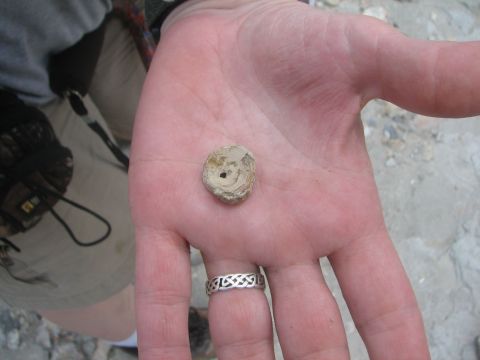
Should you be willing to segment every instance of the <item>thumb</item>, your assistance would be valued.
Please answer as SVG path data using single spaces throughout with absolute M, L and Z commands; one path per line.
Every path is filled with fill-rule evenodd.
M 411 111 L 431 116 L 454 117 L 461 117 L 472 116 L 480 113 L 480 67 L 477 62 L 480 57 L 480 42 L 437 42 L 411 39 L 391 28 L 379 35 L 376 44 L 374 65 L 376 97 L 389 101 Z

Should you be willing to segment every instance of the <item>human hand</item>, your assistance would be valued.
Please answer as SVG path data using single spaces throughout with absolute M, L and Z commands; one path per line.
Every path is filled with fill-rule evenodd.
M 368 17 L 329 14 L 312 10 L 296 1 L 190 0 L 170 15 L 144 89 L 135 127 L 130 171 L 132 211 L 137 233 L 137 317 L 141 359 L 189 359 L 187 318 L 191 287 L 188 242 L 202 251 L 208 276 L 257 270 L 257 265 L 265 268 L 272 294 L 275 322 L 285 359 L 347 359 L 349 353 L 338 308 L 322 277 L 318 259 L 328 255 L 356 325 L 372 359 L 429 359 L 422 321 L 410 286 L 386 230 L 359 119 L 360 109 L 372 98 L 382 98 L 413 111 L 429 115 L 464 116 L 480 113 L 480 97 L 474 90 L 480 82 L 480 70 L 476 65 L 480 44 L 431 43 L 408 39 L 386 25 Z M 271 318 L 265 296 L 260 290 L 234 290 L 212 295 L 209 306 L 211 331 L 219 359 L 273 359 Z M 211 151 L 228 144 L 242 144 L 252 151 L 257 161 L 256 185 L 249 199 L 233 207 L 220 203 L 202 186 L 201 175 L 203 162 Z

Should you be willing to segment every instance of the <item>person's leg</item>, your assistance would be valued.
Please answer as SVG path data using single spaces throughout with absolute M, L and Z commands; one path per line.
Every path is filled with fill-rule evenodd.
M 86 335 L 100 338 L 111 341 L 119 341 L 128 338 L 135 331 L 134 300 L 134 287 L 130 285 L 120 292 L 111 297 L 106 300 L 90 306 L 76 309 L 56 310 L 37 310 L 40 315 L 62 327 L 64 329 Z
M 32 229 L 8 238 L 23 251 L 10 253 L 15 269 L 7 271 L 0 266 L 1 299 L 12 306 L 34 310 L 66 329 L 93 336 L 99 336 L 108 340 L 123 340 L 135 331 L 133 290 L 135 253 L 134 234 L 128 207 L 128 190 L 127 175 L 98 136 L 73 112 L 67 101 L 61 99 L 41 108 L 51 123 L 61 144 L 69 148 L 73 155 L 73 175 L 64 197 L 105 218 L 105 224 L 87 211 L 83 211 L 62 200 L 54 205 L 55 215 L 47 212 Z M 90 112 L 108 132 L 106 125 L 98 110 L 87 96 L 85 103 Z M 107 221 L 111 228 L 109 236 L 94 246 L 78 246 L 74 239 L 85 244 L 95 241 L 107 233 Z M 25 274 L 37 274 L 40 280 L 33 282 L 17 280 L 25 278 Z M 68 232 L 62 225 L 68 226 Z
M 43 248 L 33 251 L 41 257 L 52 257 L 40 270 L 50 275 L 58 287 L 52 290 L 51 298 L 36 302 L 30 306 L 47 319 L 67 330 L 111 341 L 126 340 L 135 330 L 134 287 L 134 234 L 128 209 L 127 182 L 126 172 L 120 168 L 107 148 L 94 132 L 76 116 L 65 101 L 59 101 L 42 109 L 47 115 L 55 129 L 61 143 L 72 150 L 74 162 L 74 177 L 66 195 L 106 218 L 112 227 L 112 232 L 104 242 L 92 247 L 78 247 L 66 235 L 61 227 L 53 223 L 44 233 L 54 232 L 57 239 L 50 244 L 45 244 L 48 250 L 43 254 Z M 95 219 L 63 204 L 58 204 L 66 209 L 59 212 L 64 220 L 69 224 L 76 235 L 83 242 L 92 241 L 105 232 L 104 226 Z M 105 121 L 93 103 L 86 97 L 85 103 L 91 115 L 108 131 Z M 38 263 L 38 259 L 33 259 L 32 263 Z
M 92 113 L 94 118 L 104 120 L 112 133 L 117 139 L 129 141 L 139 97 L 145 76 L 145 69 L 127 27 L 118 18 L 110 17 L 107 22 L 104 44 L 98 62 L 89 92 L 90 97 L 99 113 Z M 67 330 L 112 341 L 119 341 L 129 338 L 135 330 L 134 299 L 134 288 L 131 284 L 125 289 L 105 300 L 90 306 L 60 310 L 37 310 L 41 315 Z M 124 216 L 129 216 L 128 209 L 125 209 Z M 97 135 L 92 132 L 91 133 L 92 138 Z

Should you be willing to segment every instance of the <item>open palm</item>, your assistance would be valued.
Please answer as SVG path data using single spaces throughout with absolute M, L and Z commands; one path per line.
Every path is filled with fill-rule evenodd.
M 479 45 L 433 44 L 409 40 L 382 23 L 369 18 L 321 13 L 294 1 L 238 1 L 234 6 L 211 10 L 193 2 L 167 26 L 147 78 L 135 126 L 130 173 L 132 210 L 137 232 L 137 318 L 142 359 L 189 359 L 187 318 L 191 287 L 188 243 L 202 251 L 208 276 L 257 271 L 258 265 L 264 267 L 272 294 L 276 325 L 285 359 L 348 359 L 348 347 L 338 308 L 324 281 L 318 259 L 328 255 L 351 312 L 372 359 L 429 359 L 422 322 L 412 290 L 386 231 L 359 118 L 360 109 L 371 99 L 379 96 L 415 111 L 433 115 L 464 116 L 480 111 L 477 98 L 460 96 L 480 83 L 480 71 L 472 67 L 480 51 Z M 209 307 L 210 328 L 219 359 L 273 359 L 271 318 L 265 294 L 257 290 L 236 290 L 212 295 Z M 242 144 L 253 153 L 257 163 L 256 182 L 251 196 L 243 203 L 232 206 L 221 203 L 206 190 L 201 181 L 202 165 L 208 154 L 220 146 Z M 451 77 L 451 66 L 472 68 L 470 77 Z

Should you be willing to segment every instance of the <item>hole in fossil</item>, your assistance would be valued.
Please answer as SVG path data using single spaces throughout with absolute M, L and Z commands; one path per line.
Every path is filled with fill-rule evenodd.
M 226 172 L 221 172 L 219 176 L 222 178 L 226 178 L 227 174 Z

